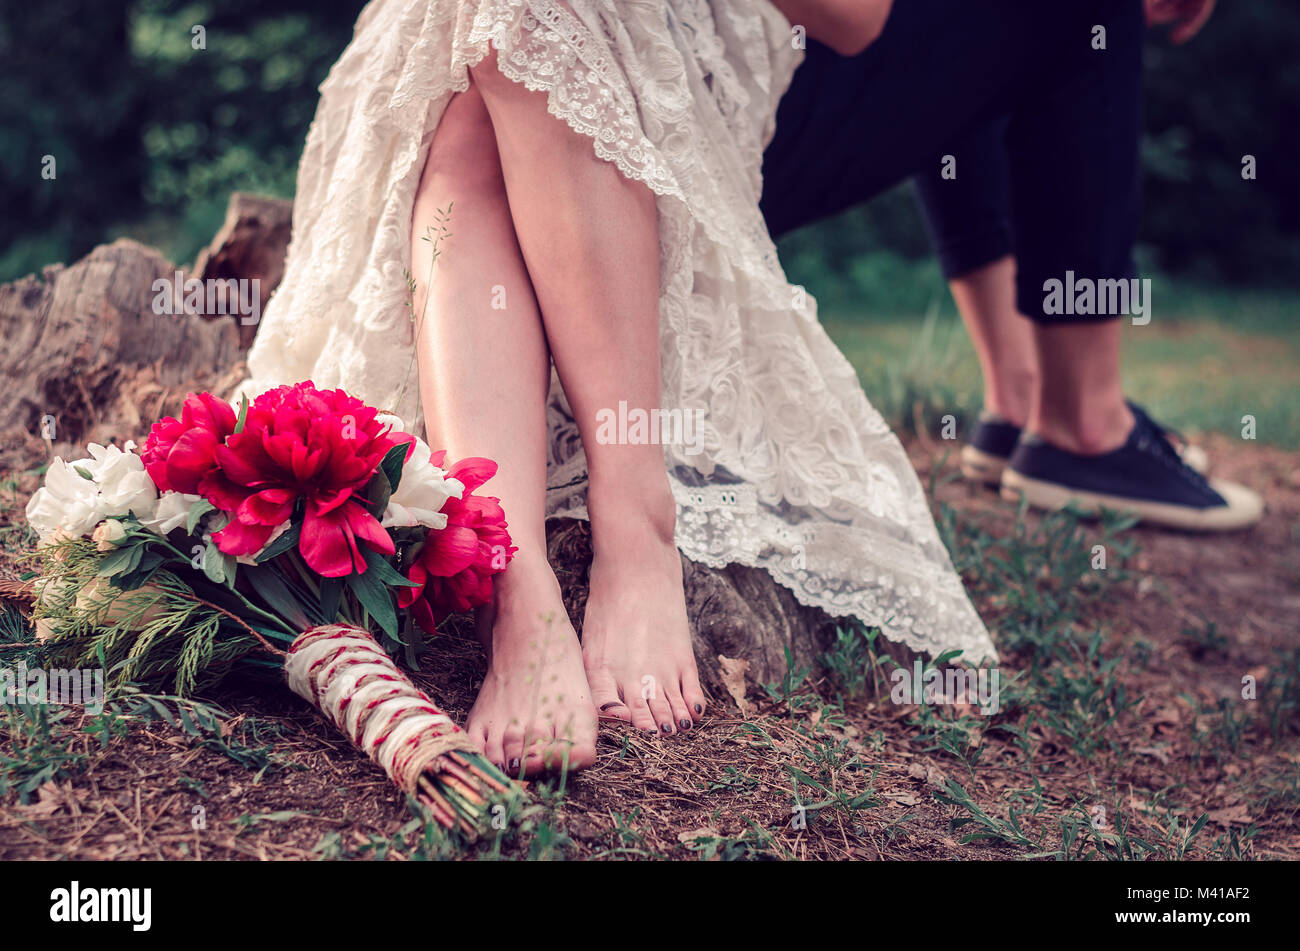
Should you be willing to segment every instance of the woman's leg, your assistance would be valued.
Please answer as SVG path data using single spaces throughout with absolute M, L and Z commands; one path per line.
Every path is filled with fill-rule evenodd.
M 667 733 L 688 728 L 704 711 L 685 607 L 680 557 L 674 543 L 675 508 L 661 445 L 606 445 L 597 440 L 597 413 L 620 405 L 648 410 L 660 407 L 659 269 L 660 252 L 654 195 L 644 185 L 626 180 L 613 164 L 596 158 L 590 138 L 577 134 L 547 112 L 544 97 L 501 75 L 492 57 L 471 71 L 492 118 L 514 226 L 541 310 L 553 358 L 583 439 L 589 469 L 588 507 L 592 525 L 594 558 L 581 647 L 594 702 L 604 714 Z
M 412 220 L 412 275 L 417 281 L 415 306 L 421 392 L 431 446 L 448 449 L 450 459 L 482 455 L 497 460 L 500 469 L 484 490 L 500 497 L 518 553 L 497 581 L 491 606 L 479 612 L 479 632 L 488 654 L 489 669 L 466 726 L 491 759 L 515 774 L 557 764 L 566 754 L 571 767 L 589 766 L 595 759 L 595 719 L 575 632 L 569 623 L 556 578 L 547 564 L 544 519 L 546 471 L 544 406 L 550 377 L 549 357 L 538 310 L 515 236 L 491 124 L 476 88 L 452 98 L 436 132 L 418 190 Z M 437 264 L 431 267 L 432 247 L 425 239 L 436 227 L 437 213 L 455 203 Z

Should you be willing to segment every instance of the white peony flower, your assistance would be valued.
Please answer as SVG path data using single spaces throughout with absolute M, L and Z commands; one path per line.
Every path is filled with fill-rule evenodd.
M 465 486 L 458 480 L 446 477 L 444 470 L 434 465 L 431 460 L 432 451 L 425 441 L 413 436 L 416 447 L 404 463 L 397 490 L 391 496 L 381 522 L 383 528 L 422 525 L 439 530 L 446 527 L 448 517 L 439 511 L 448 497 L 461 498 Z M 394 414 L 378 413 L 376 420 L 391 427 L 394 432 L 407 433 L 403 421 Z
M 84 537 L 106 518 L 134 514 L 141 519 L 153 517 L 157 503 L 157 490 L 134 451 L 135 443 L 127 442 L 123 449 L 113 446 L 88 445 L 91 458 L 68 463 L 59 458 L 53 460 L 47 473 L 44 486 L 34 494 L 26 509 L 27 519 L 45 544 L 52 541 L 57 531 L 72 537 Z
M 440 530 L 446 527 L 448 517 L 440 511 L 447 498 L 461 498 L 464 488 L 460 481 L 446 476 L 444 470 L 431 462 L 432 451 L 426 443 L 416 437 L 415 448 L 404 463 L 397 490 L 390 497 L 381 522 L 383 528 L 421 525 Z
M 194 505 L 204 501 L 200 495 L 167 490 L 160 495 L 154 516 L 147 518 L 140 518 L 141 523 L 145 528 L 165 536 L 171 531 L 187 524 L 190 512 Z

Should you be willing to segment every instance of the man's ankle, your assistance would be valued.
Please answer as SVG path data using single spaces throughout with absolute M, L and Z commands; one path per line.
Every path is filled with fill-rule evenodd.
M 998 379 L 985 387 L 984 398 L 984 409 L 1021 428 L 1025 427 L 1030 417 L 1033 404 L 1039 389 L 1039 379 L 1036 373 L 1028 371 L 1009 374 L 1004 373 L 999 374 Z
M 1038 406 L 1030 415 L 1026 429 L 1056 447 L 1080 455 L 1099 455 L 1113 451 L 1125 444 L 1135 424 L 1135 418 L 1122 398 L 1117 402 L 1112 401 L 1101 405 L 1090 405 L 1073 414 L 1051 411 L 1047 406 Z

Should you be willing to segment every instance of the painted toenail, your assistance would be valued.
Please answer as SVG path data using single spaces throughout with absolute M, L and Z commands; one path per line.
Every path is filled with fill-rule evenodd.
M 696 703 L 694 707 L 696 713 L 702 713 L 702 704 Z
M 515 758 L 510 761 L 509 767 L 510 771 L 517 771 L 520 765 L 520 760 L 517 758 Z
M 664 733 L 672 733 L 672 725 L 666 722 L 661 724 L 661 728 Z
M 613 701 L 602 705 L 599 710 L 603 712 L 613 707 L 624 706 L 626 705 L 619 701 Z
M 679 722 L 680 727 L 684 730 L 690 729 L 691 724 L 688 718 L 682 718 Z

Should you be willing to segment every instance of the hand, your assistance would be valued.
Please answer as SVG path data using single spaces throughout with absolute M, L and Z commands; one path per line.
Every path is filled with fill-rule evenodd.
M 1187 42 L 1199 32 L 1214 10 L 1216 0 L 1145 0 L 1145 10 L 1147 25 L 1154 26 L 1172 23 L 1176 24 L 1170 34 L 1170 41 L 1175 45 Z
M 806 31 L 806 35 L 825 44 L 843 56 L 857 55 L 878 38 L 884 27 L 892 8 L 892 0 L 772 0 L 792 26 L 802 26 Z

